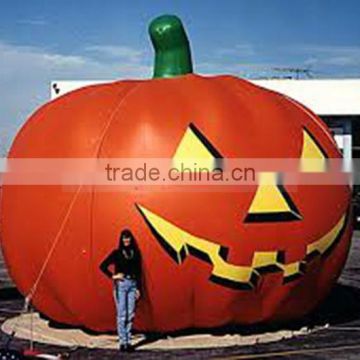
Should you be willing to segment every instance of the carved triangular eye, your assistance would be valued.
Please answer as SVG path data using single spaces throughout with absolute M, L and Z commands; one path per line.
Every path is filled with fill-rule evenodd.
M 195 171 L 204 171 L 206 170 L 211 171 L 223 168 L 222 167 L 222 160 L 223 158 L 210 142 L 200 131 L 194 124 L 190 124 L 187 129 L 180 142 L 172 159 L 173 167 L 180 171 L 185 168 Z
M 325 172 L 327 168 L 327 155 L 313 136 L 305 129 L 303 129 L 303 144 L 301 156 L 300 170 L 303 172 Z
M 259 184 L 245 220 L 245 222 L 275 222 L 292 221 L 302 219 L 301 215 L 284 187 L 281 183 L 281 180 L 277 173 L 267 172 L 259 173 Z

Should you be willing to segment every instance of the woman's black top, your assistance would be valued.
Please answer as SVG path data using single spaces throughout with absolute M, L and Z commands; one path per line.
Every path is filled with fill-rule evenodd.
M 138 288 L 142 287 L 141 286 L 141 257 L 139 251 L 132 248 L 130 249 L 122 248 L 124 249 L 116 249 L 111 252 L 103 261 L 100 266 L 100 268 L 107 277 L 112 278 L 113 274 L 123 273 L 125 277 L 129 277 L 137 281 Z M 110 266 L 113 266 L 114 271 L 112 273 L 109 269 Z

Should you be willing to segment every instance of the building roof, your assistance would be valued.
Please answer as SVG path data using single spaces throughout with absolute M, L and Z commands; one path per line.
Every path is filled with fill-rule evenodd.
M 265 79 L 263 80 L 252 80 L 252 82 L 258 85 L 284 94 L 298 101 L 306 106 L 319 115 L 360 115 L 360 79 L 304 79 L 300 80 L 290 79 Z M 51 98 L 53 99 L 68 92 L 84 86 L 108 81 L 62 81 L 60 80 L 51 82 Z

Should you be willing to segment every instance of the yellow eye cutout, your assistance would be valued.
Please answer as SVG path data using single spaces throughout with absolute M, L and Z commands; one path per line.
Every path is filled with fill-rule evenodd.
M 327 168 L 327 155 L 313 136 L 304 128 L 303 131 L 303 144 L 300 165 L 300 171 L 305 172 L 325 172 Z
M 180 171 L 184 171 L 184 169 L 195 172 L 221 170 L 223 157 L 221 155 L 194 124 L 190 123 L 177 148 L 172 160 L 173 167 Z
M 247 215 L 245 219 L 245 223 L 281 222 L 288 221 L 300 220 L 303 218 L 297 208 L 282 183 L 279 174 L 272 172 L 259 173 L 259 184 L 257 190 L 253 199 Z

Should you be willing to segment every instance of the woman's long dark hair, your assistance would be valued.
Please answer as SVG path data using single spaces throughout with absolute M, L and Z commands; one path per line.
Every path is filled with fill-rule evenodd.
M 130 248 L 134 250 L 137 253 L 139 253 L 139 250 L 136 239 L 135 238 L 131 231 L 128 229 L 123 229 L 120 234 L 119 239 L 118 248 L 119 250 L 123 250 L 124 248 L 123 238 L 130 238 L 131 240 L 130 244 Z

